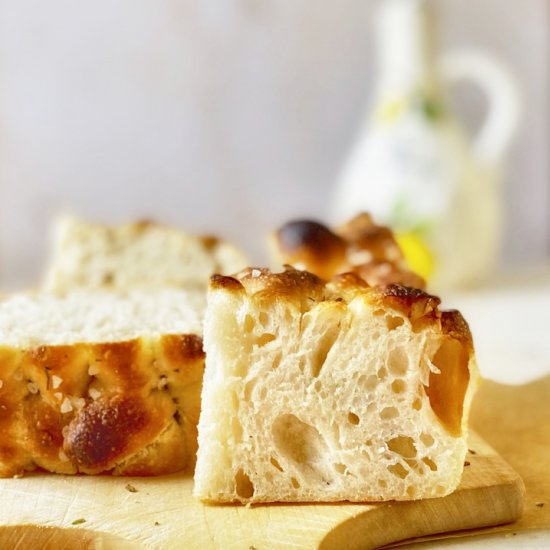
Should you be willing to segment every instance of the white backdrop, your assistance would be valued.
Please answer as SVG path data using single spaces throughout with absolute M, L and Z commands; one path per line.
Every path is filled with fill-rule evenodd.
M 139 217 L 155 217 L 193 231 L 220 233 L 240 243 L 259 260 L 263 233 L 293 216 L 325 216 L 334 179 L 361 122 L 375 77 L 370 24 L 374 3 L 363 0 L 224 0 L 100 0 L 93 2 L 66 0 L 0 0 L 0 286 L 22 285 L 35 281 L 45 258 L 47 225 L 56 213 L 68 209 L 86 218 L 113 222 Z M 550 252 L 550 8 L 546 0 L 525 0 L 521 2 L 441 0 L 444 46 L 476 45 L 495 53 L 515 71 L 523 87 L 526 107 L 523 124 L 512 153 L 505 189 L 508 215 L 504 257 L 508 263 L 543 260 Z M 462 91 L 458 99 L 471 126 L 481 116 L 483 101 L 476 92 Z

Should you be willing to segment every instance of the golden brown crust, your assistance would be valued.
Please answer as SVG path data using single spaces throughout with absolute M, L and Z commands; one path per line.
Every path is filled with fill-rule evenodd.
M 264 268 L 248 268 L 233 277 L 212 276 L 211 289 L 233 292 L 245 292 L 270 300 L 286 299 L 300 302 L 304 309 L 319 301 L 350 301 L 359 295 L 373 305 L 395 310 L 408 317 L 412 324 L 413 330 L 419 330 L 428 324 L 436 324 L 441 332 L 473 349 L 472 337 L 468 325 L 460 313 L 455 310 L 443 310 L 439 308 L 441 301 L 439 297 L 429 294 L 425 290 L 400 284 L 371 287 L 357 272 L 348 272 L 337 275 L 330 282 L 326 283 L 311 273 L 286 266 L 284 272 L 274 273 Z
M 361 213 L 336 229 L 336 233 L 340 235 L 348 244 L 351 255 L 362 252 L 367 252 L 371 255 L 368 261 L 380 261 L 397 262 L 401 261 L 403 257 L 400 249 L 395 240 L 393 233 L 388 227 L 375 224 L 371 216 L 367 213 Z
M 441 323 L 443 332 L 452 338 L 460 341 L 467 345 L 472 351 L 474 347 L 472 335 L 468 324 L 462 315 L 458 310 L 453 309 L 449 310 L 443 310 L 441 313 Z
M 343 270 L 346 263 L 346 244 L 344 240 L 320 223 L 309 220 L 299 220 L 290 222 L 282 226 L 276 233 L 277 248 L 280 252 L 280 256 L 283 264 L 289 264 L 313 271 L 322 278 L 329 279 L 336 273 Z
M 175 334 L 152 339 L 138 339 L 117 343 L 44 346 L 27 349 L 0 347 L 0 476 L 10 476 L 38 468 L 60 473 L 112 473 L 118 475 L 154 475 L 194 467 L 197 423 L 200 410 L 200 393 L 204 363 L 203 340 L 195 335 L 181 335 Z
M 338 274 L 350 271 L 355 272 L 372 286 L 397 283 L 419 288 L 425 288 L 425 281 L 406 267 L 403 255 L 390 229 L 383 226 L 376 225 L 369 214 L 363 213 L 333 231 L 320 223 L 306 220 L 287 223 L 275 233 L 272 239 L 274 251 L 278 261 L 283 264 L 289 264 L 301 269 L 305 269 L 327 280 Z

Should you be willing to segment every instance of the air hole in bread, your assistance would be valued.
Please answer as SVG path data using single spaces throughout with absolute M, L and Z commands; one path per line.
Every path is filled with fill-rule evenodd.
M 391 451 L 400 455 L 405 458 L 414 458 L 417 454 L 417 450 L 414 444 L 414 440 L 410 437 L 406 436 L 397 436 L 387 442 L 388 448 Z
M 350 424 L 354 425 L 358 425 L 360 421 L 360 418 L 355 413 L 351 412 L 349 412 L 348 415 L 348 420 Z
M 388 373 L 387 369 L 383 367 L 379 369 L 377 373 L 377 376 L 379 380 L 384 380 L 386 377 Z
M 385 311 L 381 309 L 378 309 L 373 312 L 373 316 L 378 317 L 387 315 Z
M 378 485 L 382 488 L 387 488 L 387 482 L 385 480 L 379 479 L 378 481 Z
M 291 483 L 294 489 L 298 489 L 300 488 L 300 484 L 296 478 L 295 477 L 291 477 Z
M 267 326 L 269 322 L 269 318 L 268 314 L 264 311 L 261 311 L 259 314 L 259 321 L 262 326 Z
M 435 491 L 437 495 L 445 495 L 447 492 L 446 488 L 442 485 L 437 485 Z
M 429 434 L 425 433 L 421 433 L 420 438 L 421 442 L 427 447 L 431 447 L 435 442 L 434 437 Z
M 414 498 L 415 494 L 416 494 L 416 490 L 414 486 L 408 486 L 406 490 L 408 496 L 412 498 Z
M 371 375 L 366 379 L 365 384 L 365 389 L 369 391 L 373 391 L 378 385 L 379 382 L 379 378 L 375 375 Z
M 425 457 L 421 460 L 433 471 L 437 471 L 438 468 L 436 463 L 428 457 Z
M 341 463 L 334 463 L 333 466 L 336 472 L 342 475 L 344 475 L 345 474 L 347 470 L 347 466 L 345 464 Z
M 389 352 L 387 362 L 387 366 L 391 374 L 395 376 L 400 377 L 405 375 L 408 369 L 409 365 L 409 360 L 405 351 L 400 347 L 396 347 Z
M 277 369 L 281 363 L 282 355 L 281 353 L 277 353 L 273 359 L 272 365 L 272 369 Z
M 255 322 L 253 318 L 249 313 L 245 317 L 243 325 L 243 329 L 246 333 L 250 333 L 254 330 Z
M 384 407 L 380 413 L 380 418 L 383 420 L 388 420 L 393 419 L 399 416 L 399 413 L 396 407 Z
M 429 398 L 430 406 L 441 422 L 450 433 L 455 436 L 460 435 L 462 419 L 464 398 L 469 381 L 469 350 L 460 342 L 450 338 L 443 341 L 431 361 L 439 372 L 430 371 L 428 386 L 425 390 Z
M 313 386 L 313 387 L 316 392 L 320 392 L 323 388 L 322 382 L 320 380 L 316 380 Z
M 422 407 L 422 402 L 420 398 L 416 398 L 413 402 L 412 404 L 412 408 L 415 410 L 419 411 Z
M 248 475 L 241 469 L 239 469 L 235 477 L 236 487 L 236 491 L 238 496 L 244 499 L 250 499 L 254 494 L 254 487 Z
M 265 333 L 258 337 L 258 338 L 256 342 L 259 347 L 262 347 L 276 339 L 276 335 L 269 333 Z
M 272 433 L 275 446 L 280 455 L 298 464 L 309 465 L 317 461 L 326 454 L 327 448 L 326 443 L 316 428 L 299 420 L 295 415 L 289 414 L 284 414 L 275 419 L 272 426 Z
M 318 346 L 319 346 L 312 358 L 311 363 L 311 375 L 314 377 L 318 377 L 339 334 L 339 325 L 337 326 L 333 326 L 328 329 L 320 340 Z
M 386 319 L 386 323 L 387 327 L 390 331 L 395 329 L 403 325 L 405 323 L 404 322 L 403 318 L 396 316 L 387 316 Z
M 392 382 L 391 387 L 392 392 L 396 394 L 400 394 L 404 392 L 406 389 L 406 384 L 403 380 L 399 379 L 397 379 Z
M 276 458 L 272 457 L 270 459 L 271 464 L 278 470 L 281 472 L 285 471 L 284 470 Z
M 387 467 L 387 470 L 395 476 L 400 478 L 403 479 L 407 477 L 409 473 L 409 471 L 402 465 L 403 464 L 397 463 Z

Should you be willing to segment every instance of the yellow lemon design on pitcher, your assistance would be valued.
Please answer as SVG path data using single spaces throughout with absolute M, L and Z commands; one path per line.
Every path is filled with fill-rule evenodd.
M 418 233 L 411 231 L 402 233 L 396 235 L 396 240 L 401 249 L 407 263 L 410 269 L 428 281 L 435 268 L 435 258 L 429 247 Z

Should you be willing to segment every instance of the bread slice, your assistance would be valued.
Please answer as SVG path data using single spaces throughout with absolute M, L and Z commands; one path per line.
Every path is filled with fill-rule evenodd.
M 66 297 L 43 294 L 10 296 L 0 301 L 0 476 L 6 477 L 37 469 L 66 474 L 84 473 L 88 474 L 109 473 L 116 475 L 152 475 L 172 472 L 194 467 L 204 356 L 200 334 L 205 301 L 204 293 L 172 289 L 124 292 L 74 292 Z
M 340 273 L 353 272 L 357 274 L 372 286 L 397 283 L 416 288 L 425 288 L 426 284 L 423 278 L 409 269 L 399 246 L 390 228 L 375 224 L 370 215 L 365 212 L 352 219 L 347 223 L 332 230 L 320 223 L 309 220 L 292 221 L 284 225 L 273 234 L 270 240 L 272 253 L 275 263 L 282 265 L 289 265 L 312 272 L 320 277 L 328 280 Z
M 278 275 L 262 269 L 249 269 L 234 277 L 212 277 L 204 329 L 206 362 L 199 427 L 199 443 L 194 494 L 205 501 L 246 503 L 279 501 L 306 502 L 338 501 L 405 500 L 443 496 L 453 491 L 460 481 L 466 449 L 467 418 L 477 374 L 470 331 L 458 311 L 439 311 L 439 300 L 420 290 L 394 285 L 372 289 L 355 274 L 345 274 L 327 285 L 311 273 L 288 269 Z
M 125 289 L 136 287 L 148 287 L 173 286 L 185 288 L 207 288 L 209 278 L 212 273 L 231 274 L 247 266 L 245 255 L 232 245 L 213 237 L 197 237 L 154 222 L 146 221 L 117 226 L 105 226 L 83 222 L 69 217 L 60 218 L 55 226 L 53 253 L 43 287 L 46 291 L 63 292 L 73 289 L 95 289 L 102 288 Z

